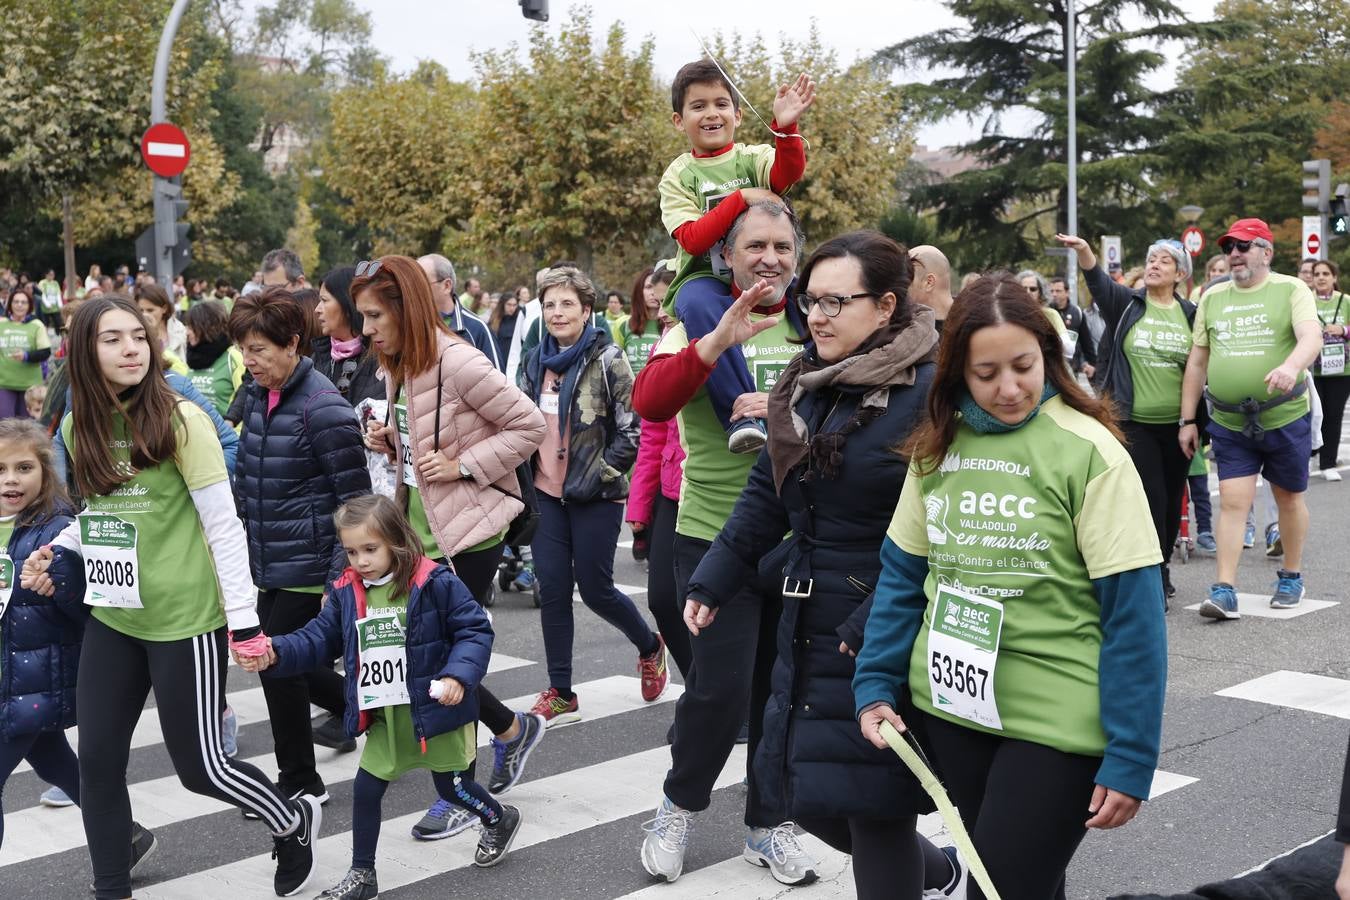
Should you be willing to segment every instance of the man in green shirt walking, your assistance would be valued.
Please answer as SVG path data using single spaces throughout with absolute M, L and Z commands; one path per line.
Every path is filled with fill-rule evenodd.
M 1212 407 L 1211 437 L 1220 480 L 1220 509 L 1217 532 L 1218 578 L 1200 609 L 1201 616 L 1223 620 L 1239 618 L 1235 585 L 1246 512 L 1252 503 L 1258 474 L 1270 483 L 1279 511 L 1279 526 L 1285 550 L 1285 568 L 1279 571 L 1270 607 L 1283 610 L 1297 606 L 1305 591 L 1299 567 L 1309 521 L 1305 498 L 1311 442 L 1308 368 L 1322 351 L 1322 333 L 1312 293 L 1300 279 L 1271 272 L 1274 239 L 1265 221 L 1241 218 L 1218 241 L 1230 265 L 1232 280 L 1207 290 L 1199 302 L 1183 384 L 1179 441 L 1188 457 L 1198 451 L 1197 410 L 1203 392 Z

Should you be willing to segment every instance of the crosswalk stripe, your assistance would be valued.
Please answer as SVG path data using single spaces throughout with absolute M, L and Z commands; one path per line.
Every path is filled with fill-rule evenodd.
M 1338 601 L 1325 601 L 1304 597 L 1296 607 L 1287 609 L 1275 609 L 1270 607 L 1270 596 L 1238 592 L 1237 596 L 1239 612 L 1244 616 L 1275 619 L 1291 619 L 1339 605 Z M 1198 610 L 1201 604 L 1197 603 L 1184 608 L 1190 611 Z
M 240 726 L 269 719 L 267 708 L 261 687 L 227 693 L 227 700 L 237 716 Z M 136 749 L 162 743 L 163 736 L 158 715 L 152 708 L 146 708 L 138 722 L 132 736 L 131 748 Z M 503 654 L 492 654 L 489 665 L 488 674 L 534 665 L 533 661 Z M 65 732 L 72 746 L 78 749 L 78 729 L 73 727 Z M 15 770 L 16 774 L 31 771 L 31 767 L 25 760 Z
M 1350 681 L 1296 671 L 1280 670 L 1215 692 L 1220 696 L 1303 710 L 1350 720 Z
M 1154 800 L 1165 794 L 1175 791 L 1197 782 L 1199 778 L 1168 772 L 1158 769 L 1154 775 L 1149 800 Z
M 0 867 L 83 846 L 86 842 L 79 811 L 74 808 L 58 812 L 39 806 L 10 812 L 6 816 L 5 840 L 0 849 Z M 233 807 L 221 801 L 189 792 L 181 786 L 175 775 L 129 785 L 133 815 L 142 825 L 153 828 L 216 813 Z M 645 703 L 640 696 L 640 679 L 630 676 L 611 676 L 573 686 L 579 698 L 583 724 L 654 705 L 674 702 L 682 693 L 683 687 L 671 682 L 662 698 L 654 704 Z M 321 751 L 315 765 L 319 775 L 329 787 L 354 779 L 364 737 L 358 739 L 358 751 L 350 755 Z M 267 772 L 275 768 L 275 756 L 269 753 L 249 758 L 247 762 Z M 529 709 L 536 696 L 531 694 L 503 701 L 511 709 Z M 487 746 L 491 736 L 485 728 L 478 729 L 478 747 Z M 602 789 L 592 796 L 604 796 Z
M 512 791 L 510 803 L 520 808 L 525 819 L 513 848 L 518 850 L 651 810 L 660 799 L 662 781 L 670 761 L 669 748 L 662 746 L 523 784 Z M 417 842 L 407 832 L 422 816 L 421 811 L 382 822 L 377 868 L 382 891 L 392 890 L 471 865 L 476 844 L 472 834 L 439 842 Z M 241 896 L 263 896 L 272 889 L 273 866 L 268 853 L 136 890 L 141 900 L 181 900 L 186 897 L 202 900 L 233 900 Z M 322 837 L 316 848 L 316 874 L 307 889 L 317 891 L 338 881 L 351 865 L 351 832 Z M 717 778 L 714 791 L 740 782 L 745 770 L 745 747 L 737 746 Z

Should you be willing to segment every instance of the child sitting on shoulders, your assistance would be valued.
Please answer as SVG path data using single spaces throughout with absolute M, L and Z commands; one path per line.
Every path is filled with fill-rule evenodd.
M 501 804 L 466 773 L 477 754 L 475 725 L 478 715 L 476 687 L 486 673 L 494 635 L 487 615 L 452 571 L 423 556 L 421 543 L 396 503 L 382 495 L 366 495 L 349 501 L 334 514 L 338 532 L 350 564 L 321 613 L 298 632 L 270 638 L 269 655 L 240 658 L 240 665 L 251 672 L 270 668 L 280 676 L 310 671 L 342 652 L 347 673 L 346 732 L 350 738 L 365 732 L 367 738 L 353 786 L 352 867 L 341 882 L 319 896 L 336 900 L 370 900 L 378 895 L 374 857 L 380 831 L 382 798 L 391 781 L 415 769 L 428 769 L 441 798 L 474 812 L 484 825 L 473 862 L 480 867 L 495 866 L 506 855 L 523 821 L 518 808 Z
M 734 136 L 742 115 L 737 94 L 724 74 L 710 58 L 688 63 L 678 71 L 672 86 L 673 124 L 687 136 L 692 149 L 670 163 L 659 183 L 662 223 L 677 243 L 676 277 L 665 301 L 666 312 L 685 322 L 677 303 L 680 287 L 691 278 L 710 275 L 730 284 L 730 270 L 721 257 L 722 243 L 734 220 L 754 202 L 785 193 L 805 174 L 805 143 L 797 129 L 798 118 L 815 102 L 815 83 L 804 73 L 791 84 L 780 86 L 773 104 L 775 146 L 735 144 Z M 732 407 L 748 377 L 736 377 L 746 364 L 739 348 L 732 348 L 718 362 L 706 385 L 711 406 L 728 434 L 728 448 L 733 452 L 756 453 L 764 444 L 764 427 L 758 419 L 731 420 Z M 690 341 L 706 333 L 698 324 L 706 317 L 697 316 L 685 323 Z M 708 320 L 715 324 L 723 310 L 718 310 Z

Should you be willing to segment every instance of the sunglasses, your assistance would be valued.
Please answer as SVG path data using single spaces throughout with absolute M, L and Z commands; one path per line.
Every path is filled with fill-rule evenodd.
M 375 260 L 369 260 L 360 262 L 356 267 L 355 272 L 355 277 L 372 277 L 381 269 L 381 261 L 377 259 Z
M 1249 240 L 1244 241 L 1240 240 L 1231 240 L 1226 242 L 1220 242 L 1220 248 L 1225 254 L 1230 253 L 1233 249 L 1237 249 L 1241 253 L 1247 253 L 1253 245 L 1253 241 Z

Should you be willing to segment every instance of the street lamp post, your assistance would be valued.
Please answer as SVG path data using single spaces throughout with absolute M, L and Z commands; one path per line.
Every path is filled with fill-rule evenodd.
M 1077 194 L 1076 88 L 1076 0 L 1068 0 L 1067 7 L 1066 50 L 1068 94 L 1067 99 L 1068 126 L 1067 131 L 1067 191 L 1068 195 L 1067 212 L 1067 226 L 1069 234 L 1078 235 Z M 1068 255 L 1067 274 L 1070 302 L 1076 304 L 1078 277 L 1076 253 Z

